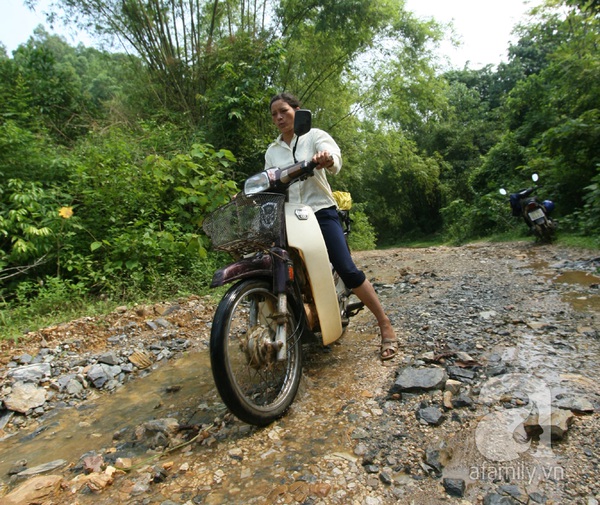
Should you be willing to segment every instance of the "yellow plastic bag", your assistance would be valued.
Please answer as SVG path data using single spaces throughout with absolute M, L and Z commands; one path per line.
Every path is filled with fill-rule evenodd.
M 350 210 L 352 206 L 352 200 L 350 192 L 334 191 L 333 195 L 339 209 L 340 210 Z

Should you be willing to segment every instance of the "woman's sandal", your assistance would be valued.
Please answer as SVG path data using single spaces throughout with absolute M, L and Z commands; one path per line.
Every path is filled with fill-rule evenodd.
M 391 359 L 396 356 L 398 349 L 398 339 L 383 339 L 381 345 L 380 357 L 382 361 Z

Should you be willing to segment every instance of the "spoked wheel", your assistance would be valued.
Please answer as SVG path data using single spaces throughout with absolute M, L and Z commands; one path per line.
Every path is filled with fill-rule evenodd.
M 277 309 L 277 298 L 271 291 L 271 282 L 251 279 L 239 282 L 230 288 L 221 301 L 216 311 L 211 332 L 210 349 L 212 372 L 220 396 L 232 413 L 242 421 L 259 426 L 265 426 L 283 415 L 294 399 L 298 389 L 302 370 L 302 362 L 299 324 L 294 314 L 294 306 L 288 298 L 289 314 L 287 321 L 287 352 L 284 360 L 277 361 L 277 348 L 273 345 L 277 327 L 275 317 Z

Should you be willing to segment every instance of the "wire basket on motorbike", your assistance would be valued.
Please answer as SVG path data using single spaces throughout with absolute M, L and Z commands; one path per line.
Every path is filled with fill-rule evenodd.
M 217 209 L 204 220 L 203 229 L 211 239 L 214 249 L 224 251 L 236 256 L 241 256 L 271 247 L 281 236 L 285 198 L 285 194 L 267 193 L 262 193 L 249 196 L 239 195 L 229 203 Z

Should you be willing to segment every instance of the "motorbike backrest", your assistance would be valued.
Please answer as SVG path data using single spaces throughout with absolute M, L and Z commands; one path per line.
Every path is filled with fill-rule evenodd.
M 303 135 L 307 133 L 311 130 L 311 117 L 312 119 L 311 111 L 306 109 L 299 109 L 295 111 L 294 126 L 294 132 L 298 137 Z

